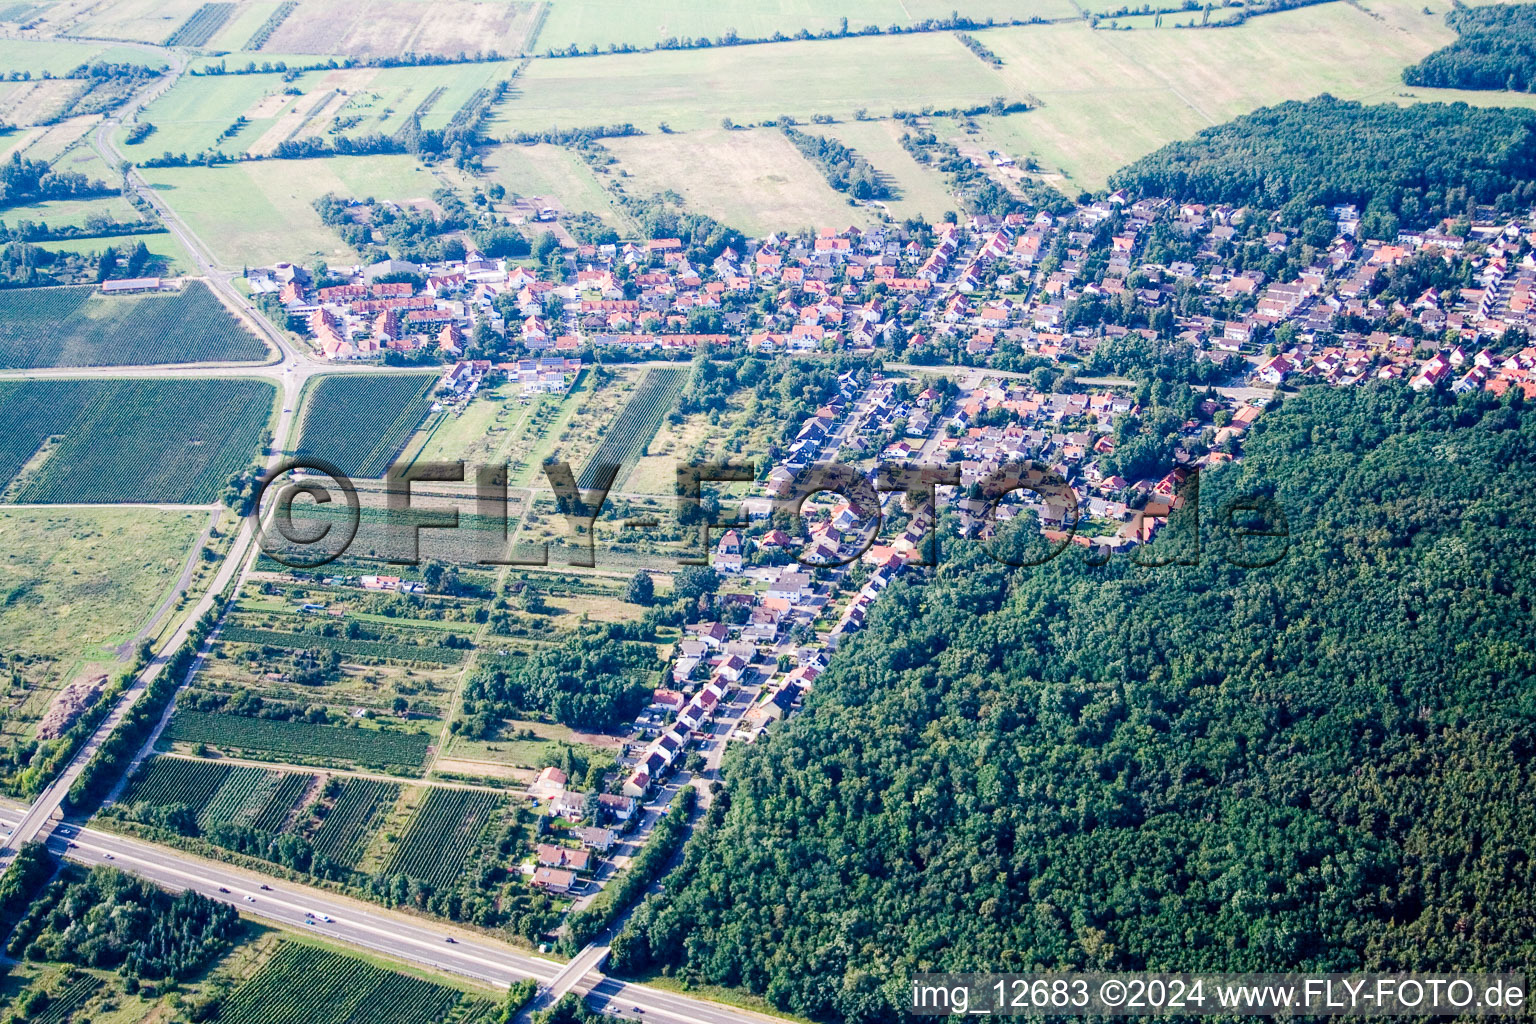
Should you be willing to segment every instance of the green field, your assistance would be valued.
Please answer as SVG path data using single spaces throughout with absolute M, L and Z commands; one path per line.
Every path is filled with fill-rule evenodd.
M 655 134 L 606 140 L 604 145 L 618 160 L 626 188 L 634 195 L 675 191 L 691 210 L 697 210 L 755 237 L 776 231 L 869 225 L 873 219 L 867 209 L 856 207 L 828 185 L 822 172 L 802 155 L 778 128 L 728 131 L 718 128 L 665 135 Z
M 1400 70 L 1452 38 L 1443 21 L 1444 3 L 1431 4 L 1439 13 L 1423 14 L 1424 5 L 1406 0 L 1371 0 L 1363 5 L 1327 3 L 1254 18 L 1239 26 L 1201 32 L 1167 27 L 1120 32 L 1096 31 L 1080 24 L 995 29 L 976 35 L 1005 61 L 999 72 L 1008 95 L 1034 95 L 1045 104 L 1039 109 L 1002 118 L 980 118 L 985 136 L 999 149 L 1017 158 L 1033 155 L 1047 171 L 1064 170 L 1080 187 L 1099 188 L 1110 172 L 1169 142 L 1261 106 L 1328 92 L 1341 98 L 1385 102 L 1404 90 Z
M 330 463 L 351 478 L 382 478 L 430 409 L 430 393 L 438 378 L 436 374 L 367 374 L 324 376 L 307 396 L 297 456 L 320 458 Z
M 340 760 L 382 766 L 416 768 L 425 762 L 431 738 L 427 733 L 327 726 L 303 722 L 273 720 L 177 710 L 163 736 L 170 742 L 201 743 L 258 755 L 269 754 L 304 760 L 322 759 L 326 761 Z
M 482 791 L 433 788 L 418 811 L 387 869 L 388 874 L 403 874 L 440 888 L 447 887 L 464 873 L 502 801 L 496 794 Z
M 143 805 L 155 807 L 184 806 L 194 812 L 199 828 L 203 830 L 226 823 L 273 833 L 280 826 L 312 776 L 172 757 L 158 757 L 149 761 L 134 778 L 122 801 L 126 806 Z
M 429 643 L 411 644 L 352 639 L 311 633 L 281 632 L 269 630 L 228 627 L 220 632 L 221 639 L 231 643 L 244 643 L 298 650 L 332 650 L 350 658 L 415 662 L 437 665 L 458 665 L 468 654 L 466 649 L 440 647 Z
M 267 354 L 266 346 L 217 300 L 204 283 L 193 279 L 176 292 L 108 296 L 91 287 L 16 289 L 0 291 L 0 319 L 7 327 L 0 339 L 0 369 L 58 366 L 108 366 L 262 360 Z
M 210 520 L 206 512 L 110 509 L 7 510 L 0 506 L 0 651 L 14 660 L 13 667 L 28 684 L 26 688 L 8 687 L 0 698 L 5 717 L 0 732 L 6 742 L 29 735 L 59 688 L 77 676 L 108 673 L 119 668 L 114 648 L 134 635 L 170 591 L 187 560 L 193 542 Z
M 440 182 L 411 156 L 384 155 L 300 160 L 275 160 L 206 167 L 145 168 L 143 175 L 163 200 L 173 207 L 225 267 L 237 271 L 242 265 L 259 266 L 281 261 L 342 263 L 357 256 L 320 219 L 311 204 L 326 193 L 400 201 L 429 197 Z
M 313 837 L 312 844 L 317 853 L 347 867 L 355 866 L 364 851 L 370 835 L 369 828 L 379 814 L 386 812 L 400 796 L 401 786 L 373 779 L 352 778 L 342 783 L 342 790 L 327 815 L 323 824 Z
M 886 30 L 892 26 L 906 27 L 930 18 L 947 18 L 955 11 L 976 21 L 1075 17 L 1078 9 L 1067 0 L 951 0 L 841 0 L 835 3 L 809 3 L 804 0 L 734 0 L 724 3 L 701 0 L 645 0 L 550 0 L 550 10 L 537 41 L 537 52 L 563 49 L 569 46 L 606 48 L 612 44 L 647 47 L 670 37 L 719 37 L 733 31 L 741 38 L 771 38 L 776 31 L 790 37 L 803 29 L 814 34 L 839 30 L 843 17 L 853 31 L 872 25 Z
M 167 61 L 150 53 L 136 49 L 99 41 L 79 42 L 48 39 L 28 39 L 0 38 L 0 67 L 7 71 L 30 72 L 33 77 L 46 73 L 56 76 L 62 76 L 81 64 L 93 61 L 130 62 L 143 65 L 163 67 Z
M 533 62 L 518 80 L 517 94 L 500 105 L 493 127 L 502 132 L 579 127 L 627 122 L 652 132 L 664 121 L 678 131 L 719 127 L 724 116 L 742 125 L 787 114 L 805 121 L 818 112 L 849 120 L 861 108 L 882 117 L 896 109 L 945 108 L 983 104 L 1009 91 L 1007 82 L 993 69 L 977 60 L 951 33 L 932 33 L 897 37 L 861 37 L 830 42 L 814 41 L 687 51 L 670 51 Z
M 691 371 L 689 367 L 661 367 L 649 369 L 620 414 L 606 428 L 601 443 L 583 467 L 577 481 L 578 487 L 584 490 L 597 486 L 599 466 L 618 466 L 613 487 L 620 490 L 666 415 L 676 404 Z
M 36 243 L 39 247 L 52 252 L 68 252 L 98 255 L 111 246 L 120 252 L 141 242 L 160 265 L 157 271 L 167 276 L 173 276 L 198 272 L 196 263 L 173 234 L 165 231 L 145 234 L 132 234 L 108 237 L 63 239 Z
M 285 942 L 255 975 L 223 1000 L 218 1019 L 225 1024 L 439 1024 L 447 1019 L 461 1001 L 468 1003 L 474 998 L 458 990 L 404 974 L 383 970 L 365 961 L 312 946 Z
M 109 503 L 142 502 L 204 504 L 213 502 L 231 474 L 248 464 L 257 453 L 259 436 L 269 421 L 275 389 L 265 381 L 195 378 L 178 380 L 71 380 L 0 382 L 0 421 L 8 425 L 0 438 L 0 480 L 11 481 L 26 467 L 27 479 L 15 482 L 14 500 L 24 503 Z M 39 453 L 52 436 L 61 438 L 57 445 Z

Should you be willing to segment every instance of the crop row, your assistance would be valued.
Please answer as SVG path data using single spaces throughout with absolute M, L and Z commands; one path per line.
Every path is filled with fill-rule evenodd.
M 204 829 L 220 824 L 246 822 L 264 807 L 277 781 L 278 773 L 246 766 L 232 767 L 228 777 L 198 813 L 199 826 Z
M 297 650 L 334 650 L 340 654 L 383 661 L 389 660 L 426 663 L 437 665 L 456 665 L 464 660 L 467 652 L 463 649 L 364 640 L 305 633 L 295 633 L 237 627 L 225 627 L 219 637 L 227 642 L 269 646 Z
M 428 981 L 380 969 L 363 961 L 315 947 L 285 942 L 253 977 L 230 994 L 219 1011 L 221 1024 L 346 1024 L 365 1021 L 369 1024 L 436 1024 L 446 1018 L 462 996 L 456 990 Z
M 63 437 L 16 498 L 28 503 L 116 503 L 133 501 L 202 504 L 214 501 L 230 475 L 253 459 L 276 392 L 264 381 L 191 378 L 176 380 L 98 380 L 21 381 L 0 383 L 0 482 L 8 482 L 50 437 Z
M 482 791 L 433 788 L 409 827 L 387 870 L 391 874 L 402 874 L 444 889 L 460 875 L 471 855 L 482 841 L 492 814 L 502 803 L 497 794 Z
M 327 726 L 304 722 L 274 720 L 177 710 L 166 731 L 166 738 L 172 741 L 210 744 L 223 748 L 328 760 L 347 760 L 369 765 L 419 767 L 425 762 L 431 738 L 424 732 L 406 732 Z
M 619 415 L 609 426 L 600 444 L 580 473 L 577 485 L 584 490 L 597 486 L 599 466 L 615 466 L 620 469 L 614 481 L 615 488 L 622 484 L 656 433 L 664 417 L 676 402 L 690 370 L 682 367 L 657 367 L 649 370 Z
M 64 1024 L 74 1012 L 84 1005 L 102 985 L 101 979 L 79 970 L 70 974 L 59 991 L 53 994 L 45 1009 L 31 1020 L 31 1024 Z
M 400 786 L 379 780 L 354 778 L 346 781 L 338 798 L 312 841 L 315 851 L 335 862 L 350 867 L 355 866 L 363 851 L 368 834 L 367 829 L 381 808 L 392 805 L 400 793 Z
M 102 296 L 89 287 L 50 287 L 0 291 L 0 319 L 7 327 L 0 335 L 0 368 L 17 369 L 63 366 L 110 366 L 227 361 L 254 361 L 264 358 L 266 347 L 199 281 L 188 281 L 180 291 L 132 296 Z
M 359 374 L 323 376 L 307 400 L 297 457 L 315 457 L 330 463 L 347 476 L 358 479 L 383 477 L 430 409 L 430 394 L 437 381 L 436 375 L 399 375 Z
M 278 832 L 315 777 L 309 774 L 269 770 L 175 757 L 155 757 L 139 770 L 123 800 L 124 804 L 156 806 L 186 805 L 194 811 L 202 828 L 229 822 L 269 833 Z
M 178 46 L 199 47 L 207 44 L 234 12 L 236 5 L 232 3 L 204 3 L 174 32 L 165 41 L 164 46 Z

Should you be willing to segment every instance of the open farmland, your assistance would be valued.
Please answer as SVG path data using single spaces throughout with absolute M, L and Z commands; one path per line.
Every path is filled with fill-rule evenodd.
M 619 489 L 643 454 L 647 445 L 656 432 L 662 420 L 675 405 L 691 371 L 686 367 L 661 367 L 648 370 L 622 411 L 608 426 L 598 447 L 581 470 L 577 483 L 583 491 L 597 485 L 599 466 L 618 466 L 618 472 L 614 479 L 614 488 Z
M 81 64 L 94 61 L 115 62 L 132 62 L 147 66 L 164 67 L 167 61 L 151 53 L 134 48 L 119 46 L 99 39 L 79 40 L 2 38 L 0 42 L 0 67 L 6 71 L 27 72 L 35 79 L 46 73 L 59 78 Z
M 434 788 L 429 793 L 386 870 L 390 874 L 402 874 L 440 888 L 447 887 L 465 872 L 502 802 L 500 796 L 482 791 Z
M 461 54 L 495 53 L 514 55 L 522 52 L 541 17 L 538 3 L 503 2 L 491 3 L 478 0 L 378 0 L 355 4 L 344 0 L 299 0 L 298 8 L 283 21 L 261 46 L 262 51 L 281 54 L 321 54 L 365 57 L 392 56 L 407 53 L 452 57 Z
M 388 810 L 400 796 L 401 786 L 373 779 L 351 778 L 341 783 L 341 791 L 311 841 L 316 852 L 336 863 L 350 867 L 355 865 L 362 854 L 369 838 L 369 827 L 378 815 Z
M 238 7 L 233 2 L 203 3 L 164 43 L 168 46 L 200 47 L 207 44 L 222 28 Z
M 437 380 L 436 374 L 372 374 L 368 375 L 338 375 L 322 377 L 307 397 L 299 446 L 294 455 L 325 460 L 353 479 L 383 477 L 429 411 L 430 393 Z
M 266 346 L 218 301 L 202 281 L 192 280 L 176 292 L 106 297 L 92 287 L 14 289 L 0 292 L 0 321 L 6 325 L 0 336 L 0 368 L 29 368 L 55 366 L 107 366 L 262 360 L 267 354 Z
M 1401 69 L 1452 38 L 1443 22 L 1444 6 L 1431 15 L 1406 0 L 1373 0 L 1369 9 L 1337 2 L 1255 17 L 1244 24 L 1218 30 L 1144 29 L 1123 32 L 1095 31 L 1082 23 L 987 30 L 976 35 L 1005 62 L 998 72 L 1009 95 L 1035 95 L 1043 101 L 1042 108 L 1001 118 L 981 117 L 983 132 L 1001 150 L 1015 157 L 1034 156 L 1047 171 L 1064 170 L 1081 188 L 1101 187 L 1108 173 L 1168 142 L 1263 105 L 1329 92 L 1340 98 L 1382 102 L 1403 91 Z M 1415 90 L 1426 100 L 1433 90 Z
M 229 643 L 242 643 L 298 650 L 319 650 L 334 651 L 346 658 L 365 658 L 370 660 L 416 662 L 434 665 L 456 665 L 462 663 L 467 653 L 465 649 L 440 647 L 427 644 L 408 644 L 362 640 L 316 634 L 230 627 L 221 631 L 220 638 Z
M 10 482 L 26 467 L 27 479 L 16 482 L 14 499 L 26 503 L 103 503 L 148 502 L 206 504 L 214 501 L 230 475 L 246 465 L 257 453 L 259 435 L 269 421 L 275 389 L 264 380 L 196 379 L 175 380 L 67 380 L 0 383 L 0 421 L 8 425 L 0 440 L 0 479 Z M 58 444 L 39 454 L 51 437 L 60 437 Z
M 456 989 L 400 973 L 383 970 L 363 960 L 295 942 L 284 942 L 261 969 L 223 1001 L 218 1019 L 225 1024 L 434 1024 L 447 1020 L 461 1001 L 469 1003 L 475 998 Z
M 682 196 L 689 209 L 703 213 L 755 237 L 778 231 L 827 226 L 868 225 L 872 219 L 868 211 L 851 205 L 846 197 L 832 189 L 821 172 L 776 128 L 734 132 L 717 128 L 667 135 L 656 134 L 604 140 L 603 145 L 618 159 L 626 190 L 638 195 L 673 191 Z
M 252 718 L 229 714 L 216 714 L 177 710 L 166 731 L 165 738 L 171 742 L 200 743 L 259 756 L 266 754 L 308 762 L 346 761 L 392 768 L 419 768 L 425 761 L 431 740 L 427 733 L 317 725 L 309 723 Z
M 108 4 L 98 4 L 89 8 L 83 17 L 69 25 L 69 34 L 93 38 L 112 39 L 159 44 L 164 43 L 204 6 L 200 0 L 116 0 Z
M 844 17 L 853 32 L 869 26 L 906 28 L 927 19 L 948 18 L 955 12 L 979 22 L 1077 17 L 1077 10 L 1069 0 L 949 0 L 848 0 L 827 4 L 808 4 L 800 0 L 732 0 L 724 3 L 695 0 L 628 2 L 617 0 L 550 0 L 550 10 L 537 40 L 540 53 L 569 47 L 606 49 L 611 45 L 645 48 L 669 38 L 700 37 L 718 38 L 729 32 L 746 39 L 767 39 L 778 33 L 791 37 L 803 30 L 815 34 L 839 31 Z
M 228 824 L 265 831 L 276 831 L 313 777 L 306 775 L 198 760 L 172 757 L 156 757 L 147 763 L 134 778 L 122 801 L 126 805 L 157 807 L 186 806 L 195 814 L 198 827 L 205 831 L 215 826 Z M 271 822 L 265 829 L 259 823 Z
M 27 685 L 11 684 L 0 690 L 0 706 L 4 711 L 0 742 L 8 743 L 28 736 L 61 687 L 74 678 L 113 671 L 118 664 L 114 648 L 134 635 L 178 579 L 193 543 L 211 519 L 206 512 L 109 509 L 7 510 L 0 506 L 0 637 L 4 637 L 2 664 Z
M 504 143 L 487 148 L 482 157 L 484 170 L 492 180 L 502 185 L 512 196 L 547 199 L 570 213 L 591 213 L 627 231 L 627 219 L 592 170 L 570 149 L 549 144 L 517 145 Z
M 429 196 L 439 184 L 433 174 L 408 155 L 385 155 L 295 160 L 255 161 L 211 167 L 170 167 L 145 169 L 143 175 L 163 200 L 175 208 L 223 265 L 233 268 L 264 265 L 287 260 L 341 262 L 357 256 L 320 219 L 311 204 L 325 193 L 401 201 Z
M 538 131 L 628 122 L 651 132 L 663 121 L 679 131 L 718 127 L 725 116 L 742 125 L 787 114 L 805 121 L 818 112 L 849 120 L 860 108 L 882 117 L 896 109 L 945 108 L 983 104 L 1008 91 L 1008 83 L 993 69 L 977 60 L 951 33 L 932 33 L 897 37 L 859 37 L 832 42 L 810 41 L 699 50 L 610 55 L 579 59 L 534 61 L 518 79 L 518 94 L 500 105 L 493 127 L 502 131 Z
M 805 130 L 842 141 L 870 163 L 893 190 L 893 198 L 881 202 L 897 220 L 921 216 L 930 222 L 938 222 L 947 211 L 959 209 L 946 186 L 943 173 L 918 163 L 902 146 L 899 140 L 903 132 L 908 130 L 904 124 L 890 120 L 874 121 L 847 121 L 834 125 L 813 126 Z M 833 221 L 831 226 L 842 226 L 840 222 Z

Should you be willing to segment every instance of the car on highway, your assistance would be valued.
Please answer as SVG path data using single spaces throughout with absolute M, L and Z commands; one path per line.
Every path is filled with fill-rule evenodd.
M 103 855 L 104 859 L 110 860 L 115 859 L 113 854 L 109 852 L 105 852 Z
M 219 892 L 227 894 L 231 891 L 226 887 L 221 886 L 217 888 Z
M 247 902 L 254 903 L 255 901 L 255 897 L 250 895 L 245 895 L 243 899 Z
M 260 885 L 260 889 L 264 891 L 271 891 L 271 887 L 264 883 Z
M 451 936 L 445 936 L 444 941 L 451 944 L 456 944 L 457 940 Z
M 327 923 L 333 923 L 333 919 L 327 915 L 321 913 L 320 918 L 321 920 Z

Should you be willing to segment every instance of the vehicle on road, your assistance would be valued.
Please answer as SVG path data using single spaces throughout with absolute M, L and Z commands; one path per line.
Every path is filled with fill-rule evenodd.
M 271 891 L 271 887 L 264 883 L 260 885 L 260 889 L 264 891 Z
M 321 920 L 327 923 L 333 923 L 333 919 L 327 915 L 321 914 L 320 917 Z
M 218 888 L 218 892 L 227 894 L 231 891 L 226 887 L 221 886 Z
M 444 940 L 446 943 L 455 944 L 457 943 L 457 940 L 451 936 L 446 936 Z
M 250 895 L 246 895 L 243 899 L 247 902 L 254 903 L 255 901 L 255 897 Z
M 115 859 L 113 854 L 109 852 L 103 854 L 104 859 L 110 860 Z

